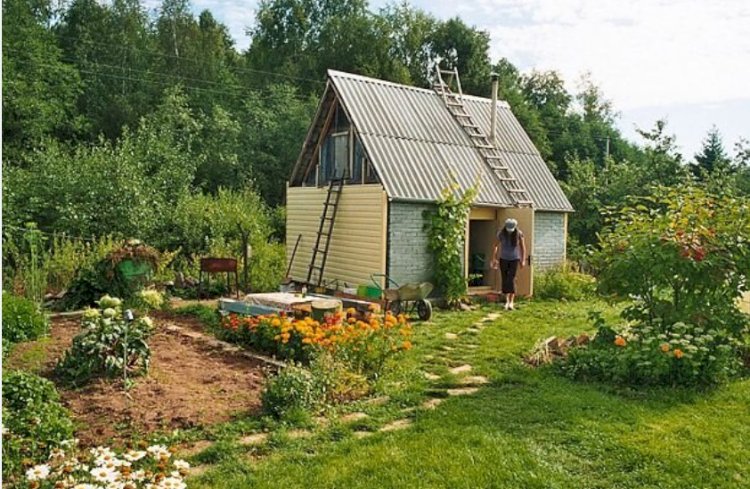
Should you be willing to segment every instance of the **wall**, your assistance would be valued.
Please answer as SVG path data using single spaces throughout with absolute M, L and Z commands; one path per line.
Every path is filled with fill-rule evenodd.
M 432 256 L 428 248 L 428 240 L 423 213 L 433 206 L 426 204 L 422 204 L 398 202 L 390 202 L 388 216 L 388 238 L 389 242 L 388 259 L 388 275 L 399 284 L 432 280 Z
M 741 310 L 749 314 L 750 314 L 750 292 L 746 292 L 743 296 L 739 301 L 739 306 Z
M 533 257 L 532 262 L 536 270 L 542 270 L 554 267 L 561 264 L 565 261 L 566 253 L 566 242 L 567 224 L 566 215 L 561 213 L 536 211 L 535 215 L 534 232 Z
M 387 198 L 382 186 L 378 184 L 370 185 L 344 185 L 331 239 L 329 253 L 324 273 L 324 284 L 338 278 L 340 288 L 371 283 L 370 274 L 384 273 L 386 260 Z M 287 191 L 286 252 L 290 260 L 298 235 L 302 235 L 291 272 L 292 279 L 305 282 L 327 192 L 327 188 L 307 187 L 289 187 Z

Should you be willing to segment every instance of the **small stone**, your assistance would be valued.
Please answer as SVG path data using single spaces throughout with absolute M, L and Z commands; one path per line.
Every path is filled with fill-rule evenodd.
M 268 437 L 268 433 L 256 433 L 244 437 L 239 440 L 240 445 L 258 445 L 264 443 Z
M 483 376 L 469 376 L 461 379 L 460 383 L 463 385 L 481 385 L 488 384 L 489 380 Z
M 458 338 L 458 335 L 454 333 L 445 333 L 445 338 L 449 340 L 454 340 Z
M 470 395 L 474 394 L 480 390 L 476 387 L 465 387 L 463 388 L 448 389 L 446 392 L 450 396 L 455 396 Z
M 472 370 L 472 366 L 468 364 L 463 364 L 465 365 L 458 366 L 451 369 L 450 368 L 450 373 L 456 375 L 469 372 Z
M 476 334 L 480 333 L 481 329 L 477 328 L 467 328 L 467 332 L 472 334 Z
M 480 345 L 472 344 L 468 344 L 464 346 L 469 349 L 477 349 L 479 346 Z
M 424 372 L 424 377 L 428 380 L 433 381 L 437 380 L 441 378 L 440 376 L 429 372 Z
M 345 415 L 340 418 L 342 422 L 347 423 L 349 423 L 362 420 L 369 417 L 366 413 L 362 412 L 352 412 L 354 413 L 349 413 Z
M 499 313 L 490 313 L 484 318 L 486 319 L 490 319 L 488 320 L 493 321 L 497 319 L 501 316 Z
M 296 430 L 291 430 L 286 433 L 289 438 L 292 439 L 299 439 L 308 438 L 312 436 L 312 432 L 308 430 L 300 429 L 294 429 Z
M 379 431 L 384 432 L 388 432 L 402 430 L 407 428 L 414 422 L 410 419 L 401 419 L 392 422 L 381 427 Z
M 387 404 L 390 400 L 390 396 L 385 395 L 377 397 L 373 398 L 372 398 L 365 401 L 367 404 L 377 406 L 381 406 Z
M 443 346 L 441 349 L 448 352 L 456 350 L 455 349 L 455 348 L 447 346 Z
M 327 426 L 330 422 L 330 421 L 327 417 L 323 416 L 318 416 L 313 418 L 313 420 L 317 425 L 322 426 Z
M 443 402 L 444 398 L 431 398 L 422 403 L 421 407 L 424 409 L 430 410 L 434 409 Z

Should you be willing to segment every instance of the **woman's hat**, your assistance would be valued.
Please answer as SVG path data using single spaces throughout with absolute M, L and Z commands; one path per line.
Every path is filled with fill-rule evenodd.
M 512 232 L 516 229 L 517 225 L 517 220 L 511 218 L 507 218 L 505 222 L 505 228 L 507 231 Z

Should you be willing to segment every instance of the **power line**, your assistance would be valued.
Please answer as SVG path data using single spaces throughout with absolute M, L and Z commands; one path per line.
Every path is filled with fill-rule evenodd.
M 243 68 L 231 66 L 227 66 L 228 69 L 244 73 L 253 74 L 261 74 L 290 79 L 294 80 L 310 82 L 324 85 L 326 82 L 321 80 L 286 74 L 250 68 Z M 144 50 L 131 46 L 121 45 L 120 49 L 139 52 L 150 56 L 188 61 L 198 64 L 203 64 L 204 61 L 177 55 L 173 55 Z M 73 40 L 81 43 L 86 42 L 111 48 L 110 44 L 99 41 L 89 40 L 84 41 L 74 36 L 68 36 L 60 34 L 56 34 L 57 37 Z

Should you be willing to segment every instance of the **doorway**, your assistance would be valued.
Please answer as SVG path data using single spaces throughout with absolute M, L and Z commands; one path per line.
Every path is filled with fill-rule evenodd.
M 466 261 L 469 283 L 469 287 L 473 289 L 485 289 L 492 290 L 497 282 L 497 272 L 491 268 L 492 257 L 497 227 L 496 210 L 492 208 L 473 208 L 470 215 L 468 230 L 468 245 L 466 251 Z

